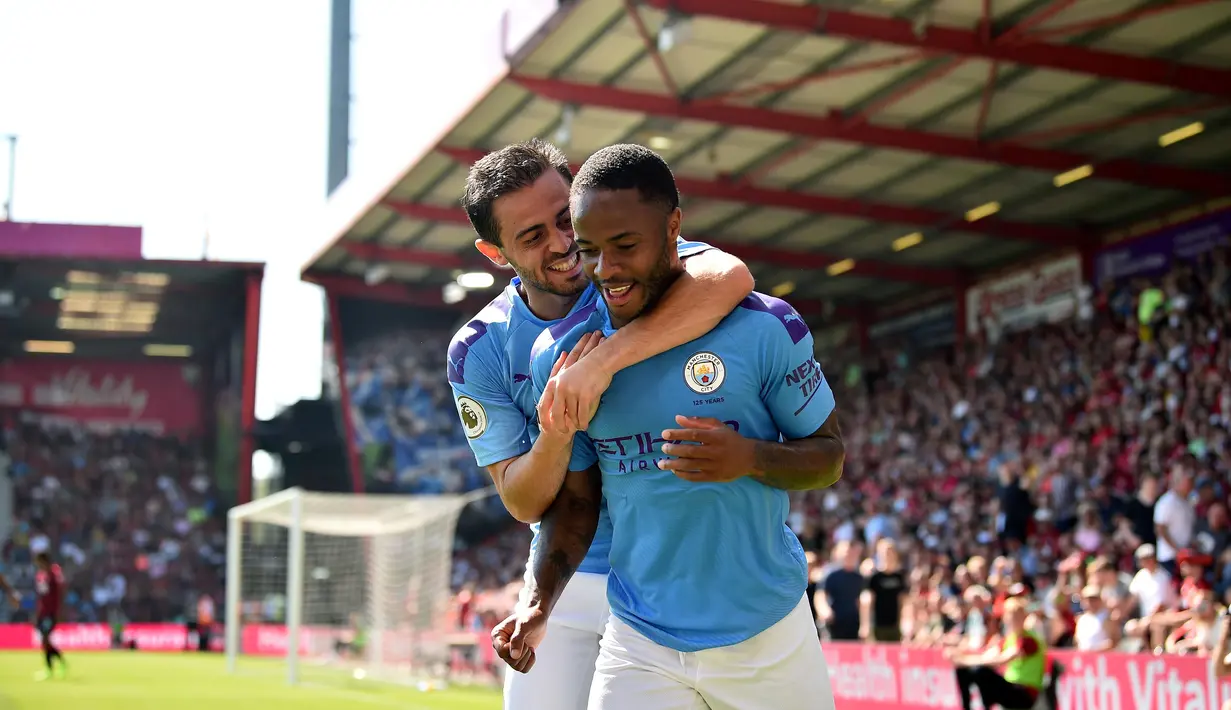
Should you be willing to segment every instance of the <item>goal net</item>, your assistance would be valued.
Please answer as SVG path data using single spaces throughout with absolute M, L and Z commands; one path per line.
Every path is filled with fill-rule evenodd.
M 450 603 L 451 558 L 458 515 L 467 504 L 490 494 L 412 496 L 317 493 L 291 488 L 229 510 L 226 591 L 226 648 L 228 671 L 276 670 L 281 664 L 291 684 L 316 676 L 322 680 L 342 674 L 392 681 L 420 681 L 431 677 L 447 666 L 453 645 L 465 645 L 445 617 Z

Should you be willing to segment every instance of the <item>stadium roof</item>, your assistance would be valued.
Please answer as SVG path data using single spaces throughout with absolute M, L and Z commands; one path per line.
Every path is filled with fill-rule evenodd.
M 29 341 L 37 343 L 35 352 L 59 353 L 57 343 L 73 343 L 72 355 L 124 359 L 143 356 L 146 345 L 177 346 L 156 351 L 164 355 L 187 355 L 180 345 L 201 352 L 216 345 L 244 320 L 245 280 L 247 273 L 262 273 L 262 263 L 199 262 L 79 257 L 14 258 L 0 255 L 0 294 L 8 294 L 0 305 L 0 327 L 6 335 L 0 339 L 0 358 L 23 354 Z
M 577 163 L 602 146 L 631 140 L 657 149 L 674 168 L 685 200 L 685 234 L 723 247 L 750 262 L 763 290 L 790 283 L 801 312 L 827 304 L 863 306 L 916 300 L 969 283 L 979 275 L 1062 249 L 1087 250 L 1141 228 L 1142 219 L 1225 206 L 1231 178 L 1231 4 L 1206 0 L 1088 3 L 1071 0 L 855 0 L 823 3 L 776 0 L 586 0 L 566 4 L 465 113 L 346 224 L 305 268 L 305 277 L 344 294 L 440 305 L 442 287 L 461 269 L 488 268 L 472 247 L 473 235 L 457 203 L 468 165 L 486 151 L 536 135 L 556 140 Z

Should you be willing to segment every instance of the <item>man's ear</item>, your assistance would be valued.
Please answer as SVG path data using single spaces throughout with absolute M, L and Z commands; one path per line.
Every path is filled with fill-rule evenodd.
M 682 210 L 677 206 L 668 216 L 667 223 L 667 234 L 669 241 L 674 242 L 680 234 L 682 222 Z
M 475 240 L 474 244 L 477 250 L 493 263 L 500 267 L 507 267 L 509 263 L 498 246 L 490 242 L 480 238 Z

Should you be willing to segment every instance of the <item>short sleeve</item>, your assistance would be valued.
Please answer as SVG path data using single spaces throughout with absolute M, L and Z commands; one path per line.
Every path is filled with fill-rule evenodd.
M 573 439 L 571 456 L 568 468 L 569 471 L 584 471 L 598 463 L 598 455 L 596 449 L 588 435 L 584 432 L 577 432 Z
M 462 427 L 479 466 L 485 467 L 501 461 L 525 454 L 531 449 L 532 443 L 527 417 L 513 401 L 502 367 L 494 354 L 472 346 L 467 358 L 463 377 L 449 377 Z
M 699 254 L 714 248 L 707 243 L 687 240 L 684 237 L 678 236 L 676 242 L 678 257 L 682 259 Z
M 1172 498 L 1171 494 L 1165 494 L 1159 500 L 1154 510 L 1153 521 L 1155 525 L 1166 525 L 1169 521 Z
M 792 308 L 787 314 L 775 314 L 781 323 L 771 323 L 764 327 L 762 358 L 762 398 L 780 432 L 787 439 L 801 439 L 810 436 L 822 426 L 835 408 L 834 395 L 815 357 L 813 338 L 800 316 Z

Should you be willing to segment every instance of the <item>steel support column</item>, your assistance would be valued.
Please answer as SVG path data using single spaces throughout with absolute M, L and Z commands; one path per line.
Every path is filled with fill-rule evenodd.
M 260 323 L 262 274 L 258 272 L 248 272 L 245 282 L 245 314 L 242 358 L 240 428 L 241 436 L 239 444 L 237 504 L 248 503 L 252 498 L 252 467 L 255 450 L 255 412 Z

